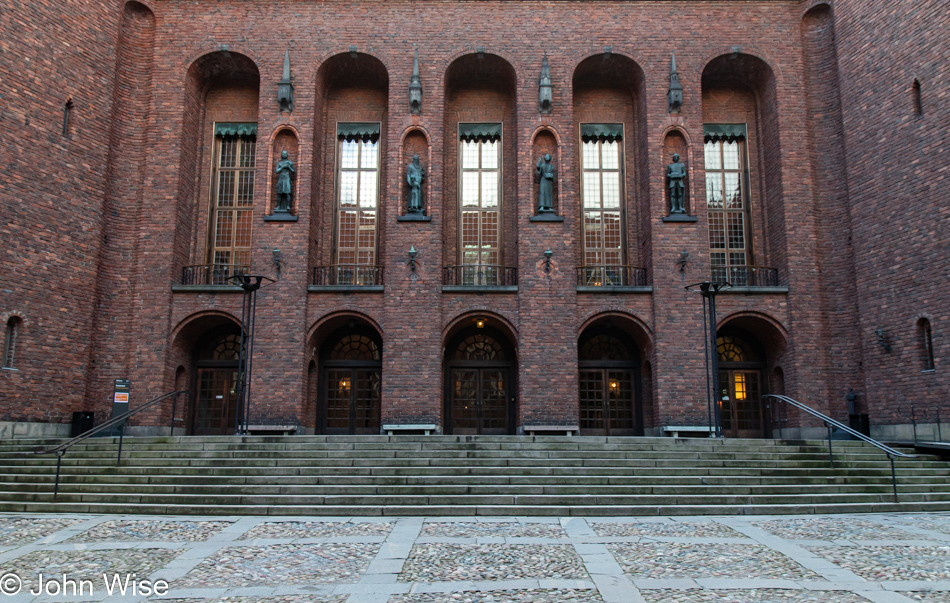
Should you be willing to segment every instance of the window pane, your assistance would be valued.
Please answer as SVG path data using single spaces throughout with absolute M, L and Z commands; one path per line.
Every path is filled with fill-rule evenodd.
M 740 212 L 727 212 L 728 241 L 730 249 L 745 249 L 744 219 L 744 214 Z
M 619 169 L 619 142 L 609 142 L 605 141 L 601 143 L 602 151 L 602 169 Z
M 709 245 L 711 249 L 724 249 L 726 245 L 724 218 L 722 212 L 709 213 Z
M 704 146 L 704 150 L 705 168 L 708 170 L 717 170 L 722 169 L 720 154 L 720 144 L 715 142 L 707 142 Z
M 375 248 L 376 230 L 376 211 L 360 211 L 359 236 L 359 245 L 360 249 L 371 249 Z
M 340 177 L 340 206 L 355 206 L 357 203 L 357 182 L 358 172 L 341 172 Z
M 360 174 L 360 197 L 359 201 L 360 207 L 376 207 L 377 201 L 377 190 L 376 186 L 377 180 L 377 173 L 374 171 L 362 171 Z
M 256 141 L 252 139 L 241 139 L 241 154 L 240 167 L 245 168 L 255 168 L 256 150 Z
M 358 167 L 358 142 L 345 140 L 340 142 L 340 164 L 342 169 L 354 169 Z
M 239 181 L 237 200 L 237 206 L 249 206 L 253 204 L 253 185 L 254 173 L 251 171 L 242 171 L 238 173 Z
M 233 138 L 221 139 L 220 150 L 220 155 L 219 166 L 223 168 L 231 168 L 235 167 L 237 144 L 237 139 Z
M 603 187 L 602 196 L 604 208 L 616 208 L 620 207 L 620 195 L 619 172 L 603 172 L 602 176 L 603 182 Z
M 746 252 L 729 252 L 729 258 L 730 266 L 742 266 L 746 265 Z
M 589 211 L 585 213 L 585 249 L 592 251 L 592 252 L 601 250 L 603 247 L 603 239 L 602 216 L 601 212 Z
M 482 142 L 482 151 L 481 155 L 482 161 L 481 169 L 497 169 L 498 165 L 498 154 L 499 144 L 494 141 L 490 142 Z
M 465 207 L 477 207 L 479 204 L 479 172 L 462 172 L 462 205 Z
M 339 213 L 339 228 L 338 245 L 340 249 L 351 249 L 356 247 L 357 227 L 357 212 L 346 210 Z
M 725 172 L 723 175 L 725 184 L 724 199 L 725 207 L 731 209 L 742 209 L 742 201 L 740 187 L 740 174 L 737 172 Z
M 732 141 L 723 143 L 723 157 L 724 169 L 733 170 L 739 170 L 739 146 L 737 142 Z
M 462 142 L 462 167 L 465 169 L 477 169 L 479 166 L 479 150 L 478 143 L 465 141 L 466 142 Z
M 473 248 L 477 248 L 479 243 L 478 228 L 478 216 L 479 212 L 471 212 L 467 211 L 462 213 L 462 246 L 468 249 Z
M 621 218 L 619 212 L 603 212 L 604 236 L 604 249 L 618 251 L 621 249 Z
M 481 212 L 481 247 L 486 248 L 494 248 L 498 246 L 498 212 L 490 211 L 485 212 Z
M 219 210 L 216 217 L 215 240 L 215 247 L 220 247 L 231 248 L 233 233 L 232 229 L 233 223 L 233 211 L 229 210 Z
M 710 208 L 723 208 L 723 203 L 722 182 L 721 173 L 710 173 L 706 172 L 706 186 L 707 206 Z
M 496 208 L 498 205 L 498 172 L 482 172 L 482 195 L 481 206 L 485 208 Z
M 598 145 L 597 141 L 583 142 L 582 163 L 584 169 L 599 169 L 599 158 Z
M 219 173 L 218 199 L 217 203 L 218 207 L 228 207 L 233 206 L 234 186 L 234 179 L 235 173 L 230 171 Z
M 584 172 L 583 176 L 584 182 L 584 208 L 601 208 L 599 172 Z
M 363 168 L 370 168 L 374 169 L 377 168 L 378 156 L 378 142 L 362 142 L 360 165 Z

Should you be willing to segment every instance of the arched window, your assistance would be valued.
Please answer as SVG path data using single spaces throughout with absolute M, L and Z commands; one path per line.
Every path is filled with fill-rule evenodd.
M 922 365 L 922 370 L 927 371 L 934 370 L 935 368 L 932 329 L 930 321 L 925 318 L 918 320 L 918 335 L 920 346 Z
M 4 347 L 3 362 L 2 366 L 5 368 L 14 368 L 17 338 L 19 334 L 22 320 L 18 317 L 11 317 L 7 322 Z

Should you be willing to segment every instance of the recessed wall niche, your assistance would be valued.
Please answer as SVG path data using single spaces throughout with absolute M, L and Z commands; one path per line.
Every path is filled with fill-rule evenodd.
M 298 159 L 299 155 L 299 146 L 297 137 L 292 130 L 285 128 L 278 132 L 274 139 L 271 150 L 269 167 L 270 179 L 268 206 L 268 215 L 264 216 L 265 221 L 297 221 L 300 177 L 299 173 L 300 167 Z M 280 181 L 281 176 L 277 173 L 276 168 L 281 160 L 283 151 L 287 152 L 288 158 L 293 164 L 294 172 L 289 173 L 291 189 L 291 194 L 288 212 L 277 211 L 279 207 Z
M 401 222 L 408 221 L 431 221 L 430 210 L 432 206 L 430 196 L 431 189 L 429 168 L 431 160 L 428 140 L 422 131 L 416 129 L 407 133 L 403 141 L 399 176 L 401 180 L 401 190 L 399 214 L 396 219 Z M 409 211 L 411 192 L 411 188 L 408 181 L 408 168 L 417 154 L 424 174 L 424 178 L 421 185 L 422 201 L 422 213 Z
M 678 130 L 672 130 L 665 136 L 662 155 L 663 159 L 664 199 L 665 203 L 663 220 L 667 222 L 694 222 L 698 219 L 693 215 L 690 190 L 691 186 L 690 179 L 690 171 L 691 159 L 689 145 L 683 133 Z M 685 166 L 686 176 L 683 180 L 683 207 L 686 213 L 672 213 L 672 198 L 673 190 L 670 186 L 670 180 L 667 176 L 668 168 L 673 162 L 673 154 L 679 155 L 679 161 Z
M 559 204 L 559 182 L 560 178 L 559 149 L 556 137 L 552 131 L 544 129 L 538 132 L 533 140 L 531 161 L 534 174 L 532 190 L 532 198 L 534 205 L 534 215 L 530 221 L 563 221 Z M 537 168 L 538 164 L 547 154 L 551 154 L 551 163 L 554 167 L 554 173 L 552 199 L 552 206 L 553 212 L 538 213 L 539 199 L 543 176 Z

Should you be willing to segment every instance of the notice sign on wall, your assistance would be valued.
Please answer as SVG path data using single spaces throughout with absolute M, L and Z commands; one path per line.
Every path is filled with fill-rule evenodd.
M 131 384 L 129 379 L 116 379 L 114 383 L 112 418 L 116 417 L 123 414 L 129 410 L 130 394 L 130 388 Z

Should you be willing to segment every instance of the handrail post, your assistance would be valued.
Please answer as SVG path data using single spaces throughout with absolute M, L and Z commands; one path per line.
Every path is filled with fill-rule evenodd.
M 832 427 L 828 422 L 824 422 L 828 432 L 828 447 L 830 467 L 833 469 L 834 467 L 833 453 L 832 442 Z
M 57 500 L 58 494 L 58 488 L 60 477 L 61 464 L 62 458 L 65 453 L 65 449 L 57 452 L 57 465 L 55 481 L 54 486 L 54 496 L 53 500 L 54 504 Z
M 942 437 L 942 433 L 941 416 L 940 409 L 938 406 L 936 409 L 937 437 L 938 443 L 943 441 Z
M 170 426 L 170 430 L 169 435 L 172 436 L 174 435 L 174 426 L 178 394 L 173 397 L 173 402 L 171 415 Z
M 899 502 L 898 497 L 897 485 L 895 468 L 894 457 L 888 452 L 888 457 L 890 462 L 891 468 L 892 480 L 894 500 L 895 503 Z
M 918 442 L 917 427 L 916 414 L 915 409 L 915 405 L 911 403 L 912 421 L 913 429 L 914 445 L 916 446 Z
M 119 426 L 119 443 L 116 464 L 118 467 L 121 463 L 121 457 L 123 441 L 124 434 L 124 430 L 125 422 L 123 421 Z

